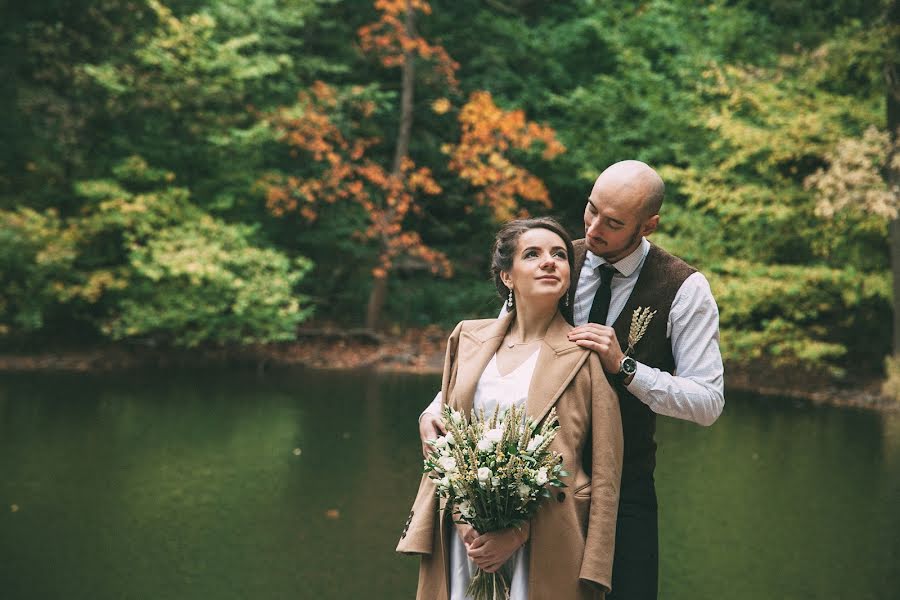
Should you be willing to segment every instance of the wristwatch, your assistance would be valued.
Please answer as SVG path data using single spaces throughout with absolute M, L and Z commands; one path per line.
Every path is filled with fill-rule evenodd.
M 620 363 L 620 370 L 614 375 L 618 381 L 623 381 L 634 375 L 636 371 L 637 363 L 631 356 L 624 356 Z

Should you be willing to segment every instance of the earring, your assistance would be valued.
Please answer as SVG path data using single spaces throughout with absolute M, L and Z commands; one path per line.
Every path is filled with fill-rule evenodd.
M 569 290 L 567 290 L 564 297 L 564 301 L 563 302 L 565 307 L 568 308 L 569 304 Z
M 514 297 L 512 288 L 510 288 L 509 295 L 506 303 L 507 307 L 507 310 L 512 310 L 514 307 Z

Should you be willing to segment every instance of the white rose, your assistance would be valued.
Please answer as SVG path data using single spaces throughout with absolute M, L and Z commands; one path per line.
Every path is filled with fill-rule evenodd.
M 458 426 L 462 425 L 464 420 L 462 414 L 459 412 L 454 410 L 451 414 L 451 419 L 454 424 Z
M 446 472 L 450 472 L 455 471 L 457 467 L 457 463 L 455 458 L 451 456 L 442 456 L 438 461 L 438 465 L 442 470 Z
M 456 444 L 456 441 L 452 433 L 448 433 L 445 437 L 444 435 L 446 441 L 449 446 L 452 446 Z
M 500 486 L 501 481 L 499 477 L 494 476 L 493 478 L 492 476 L 491 482 L 494 487 L 496 487 Z
M 437 483 L 438 487 L 444 489 L 448 489 L 451 487 L 451 483 L 449 477 L 445 476 L 437 481 Z
M 491 479 L 492 475 L 492 471 L 487 467 L 482 467 L 478 469 L 477 474 L 479 482 L 483 485 L 487 483 Z
M 474 517 L 474 511 L 471 506 L 469 502 L 465 501 L 459 503 L 458 507 L 460 512 L 463 517 L 470 518 Z
M 536 450 L 538 446 L 543 443 L 545 437 L 541 435 L 537 435 L 528 443 L 527 448 L 527 452 L 532 453 Z
M 487 431 L 484 437 L 494 443 L 498 443 L 502 440 L 503 434 L 503 429 L 496 428 Z
M 446 436 L 439 436 L 433 441 L 433 446 L 439 449 L 445 448 L 448 444 Z
M 523 499 L 529 497 L 531 489 L 526 483 L 523 483 L 518 486 L 518 491 L 520 495 Z
M 493 442 L 483 437 L 478 442 L 476 446 L 477 450 L 485 452 L 491 451 L 494 445 Z
M 542 485 L 546 484 L 549 480 L 546 468 L 542 466 L 538 471 L 535 478 L 538 485 Z

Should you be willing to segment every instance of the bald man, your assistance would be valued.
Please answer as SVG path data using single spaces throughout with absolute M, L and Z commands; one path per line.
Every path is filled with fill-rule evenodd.
M 625 446 L 611 593 L 606 600 L 655 600 L 658 592 L 658 548 L 657 503 L 654 478 L 656 460 L 655 421 L 658 414 L 711 426 L 724 407 L 724 376 L 718 341 L 718 311 L 706 278 L 688 264 L 650 243 L 646 238 L 656 230 L 665 190 L 663 181 L 654 170 L 642 162 L 630 160 L 615 163 L 599 175 L 588 197 L 584 215 L 585 238 L 575 242 L 577 284 L 570 289 L 569 303 L 573 308 L 574 329 L 569 334 L 570 340 L 597 353 L 620 400 Z M 420 417 L 420 433 L 423 443 L 443 432 L 439 394 Z M 641 307 L 655 311 L 642 338 L 626 357 L 629 330 L 635 311 Z

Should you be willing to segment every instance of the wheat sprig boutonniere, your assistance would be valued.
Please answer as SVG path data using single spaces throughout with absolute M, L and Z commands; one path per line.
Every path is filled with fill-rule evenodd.
M 637 307 L 633 313 L 632 320 L 628 337 L 628 345 L 625 354 L 630 356 L 633 353 L 635 345 L 638 343 L 645 333 L 650 322 L 657 311 L 655 310 L 651 311 L 649 307 Z

